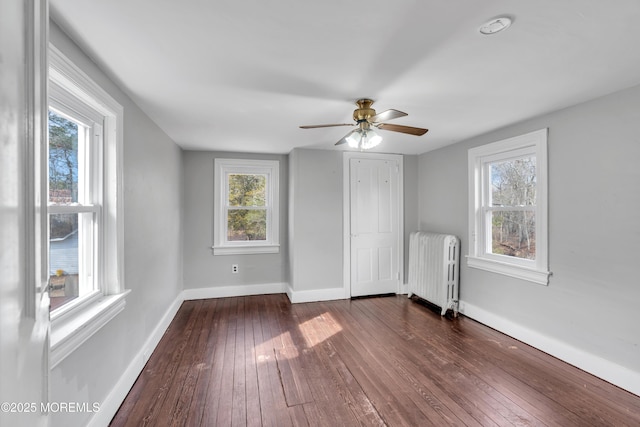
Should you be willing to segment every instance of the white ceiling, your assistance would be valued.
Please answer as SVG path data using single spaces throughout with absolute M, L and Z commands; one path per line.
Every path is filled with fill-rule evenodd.
M 366 96 L 375 100 L 378 113 L 392 107 L 410 114 L 391 123 L 430 128 L 428 134 L 418 137 L 381 130 L 384 141 L 375 151 L 415 154 L 438 148 L 506 125 L 581 102 L 640 83 L 640 1 L 636 0 L 368 0 L 50 0 L 53 19 L 82 47 L 177 144 L 186 149 L 274 153 L 287 153 L 294 148 L 341 149 L 333 145 L 351 129 L 343 127 L 303 130 L 298 125 L 350 122 L 355 100 Z M 485 21 L 505 14 L 515 21 L 510 29 L 498 34 L 483 37 L 477 30 Z

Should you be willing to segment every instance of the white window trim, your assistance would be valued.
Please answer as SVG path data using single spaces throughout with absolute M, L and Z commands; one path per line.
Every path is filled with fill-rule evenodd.
M 214 162 L 214 243 L 212 247 L 214 255 L 252 254 L 279 253 L 280 248 L 279 241 L 279 162 L 275 160 L 238 159 L 216 158 Z M 225 209 L 227 186 L 226 175 L 233 172 L 267 175 L 268 186 L 267 191 L 267 240 L 262 242 L 252 241 L 237 241 L 231 242 L 226 240 L 226 218 Z
M 123 198 L 122 183 L 123 107 L 68 59 L 54 46 L 49 44 L 49 81 L 61 86 L 73 97 L 77 98 L 104 116 L 103 183 L 101 190 L 104 194 L 102 213 L 102 248 L 99 260 L 100 264 L 99 290 L 75 303 L 71 302 L 51 314 L 50 368 L 54 367 L 81 345 L 125 307 L 125 297 L 129 291 L 124 288 L 124 255 Z M 63 104 L 67 101 L 58 92 L 56 101 Z
M 547 195 L 548 190 L 547 147 L 547 128 L 471 149 L 468 152 L 469 182 L 469 254 L 466 261 L 469 267 L 481 269 L 544 285 L 548 284 L 550 273 L 548 269 L 548 223 L 547 214 L 548 210 Z M 482 200 L 486 196 L 483 192 L 483 176 L 486 164 L 497 159 L 505 159 L 522 156 L 527 154 L 533 154 L 536 158 L 536 194 L 537 198 L 535 211 L 536 219 L 536 260 L 528 260 L 507 256 L 487 253 L 484 238 L 486 234 Z

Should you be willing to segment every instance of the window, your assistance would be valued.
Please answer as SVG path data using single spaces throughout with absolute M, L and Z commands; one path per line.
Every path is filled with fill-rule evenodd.
M 76 300 L 86 298 L 99 290 L 96 276 L 99 238 L 97 234 L 100 229 L 102 204 L 98 192 L 102 140 L 101 125 L 56 102 L 52 96 L 49 111 L 49 146 L 48 157 L 49 179 L 49 197 L 48 202 L 49 222 L 50 310 L 54 312 L 59 308 Z
M 215 159 L 214 206 L 215 211 L 213 255 L 253 253 L 279 253 L 278 211 L 279 203 L 278 191 L 279 161 L 234 159 Z
M 474 148 L 469 150 L 469 238 L 470 246 L 467 261 L 470 267 L 479 268 L 546 285 L 548 281 L 547 250 L 547 170 L 546 161 L 547 129 Z
M 124 286 L 122 278 L 122 249 L 121 181 L 122 107 L 77 68 L 54 47 L 50 46 L 48 130 L 48 169 L 49 277 L 49 289 L 51 321 L 51 367 L 55 366 L 108 321 L 124 308 Z

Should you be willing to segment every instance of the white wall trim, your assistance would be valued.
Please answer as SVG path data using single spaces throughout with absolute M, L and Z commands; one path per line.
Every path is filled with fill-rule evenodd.
M 218 287 L 196 288 L 184 289 L 181 295 L 183 300 L 192 300 L 213 298 L 232 297 L 269 294 L 285 293 L 290 285 L 287 283 L 270 283 L 266 284 L 236 285 Z
M 640 373 L 574 347 L 548 336 L 522 326 L 507 319 L 461 300 L 460 305 L 460 312 L 466 316 L 506 334 L 587 372 L 634 394 L 640 396 Z
M 131 290 L 127 290 L 117 295 L 102 296 L 94 302 L 90 301 L 70 313 L 72 314 L 51 320 L 50 356 L 49 369 L 53 369 L 63 360 L 110 321 L 125 308 L 126 302 L 125 298 Z
M 324 289 L 301 291 L 295 291 L 289 286 L 286 292 L 291 303 L 300 303 L 324 301 L 345 299 L 345 291 L 343 287 L 337 288 Z
M 122 375 L 114 387 L 105 399 L 100 406 L 100 411 L 96 412 L 88 424 L 89 427 L 96 427 L 109 425 L 124 400 L 144 367 L 149 357 L 156 347 L 175 316 L 183 301 L 182 295 L 179 295 L 170 306 L 152 333 Z

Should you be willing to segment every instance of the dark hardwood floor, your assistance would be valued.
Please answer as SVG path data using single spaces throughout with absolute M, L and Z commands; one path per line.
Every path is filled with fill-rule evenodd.
M 463 316 L 455 319 L 443 318 L 431 307 L 400 296 L 291 305 L 284 294 L 191 301 L 184 303 L 113 420 L 111 426 L 287 426 L 291 425 L 312 426 L 443 426 L 640 426 L 640 398 Z

